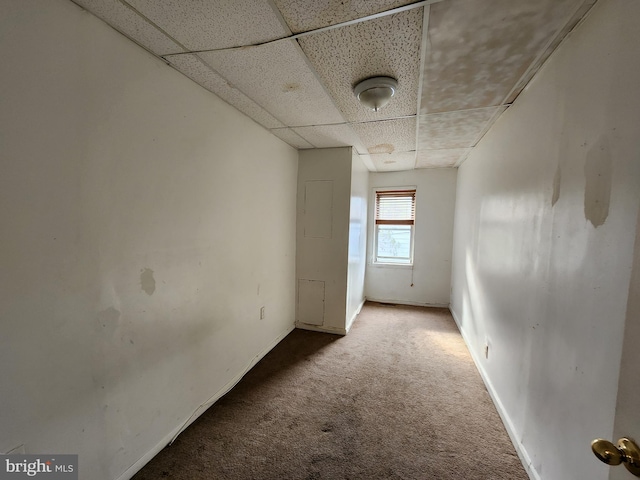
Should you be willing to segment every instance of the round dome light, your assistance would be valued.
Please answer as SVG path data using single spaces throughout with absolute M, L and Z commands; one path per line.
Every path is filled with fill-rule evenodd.
M 397 89 L 397 82 L 395 78 L 381 76 L 369 78 L 358 83 L 354 88 L 354 94 L 364 106 L 376 112 L 381 108 L 385 106 L 394 95 Z

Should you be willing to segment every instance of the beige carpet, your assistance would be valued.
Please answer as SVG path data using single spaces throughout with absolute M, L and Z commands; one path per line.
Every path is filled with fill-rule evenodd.
M 295 330 L 246 375 L 238 385 L 204 414 L 170 446 L 166 448 L 135 476 L 135 480 L 168 479 L 439 479 L 528 479 L 448 310 L 374 304 L 367 303 L 347 337 Z

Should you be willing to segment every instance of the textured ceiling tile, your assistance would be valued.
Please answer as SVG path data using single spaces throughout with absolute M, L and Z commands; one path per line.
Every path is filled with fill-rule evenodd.
M 240 46 L 267 41 L 289 35 L 289 31 L 269 3 L 263 0 L 125 0 L 178 41 L 191 50 L 204 50 Z
M 469 154 L 472 149 L 468 148 L 466 149 L 456 149 L 434 150 L 422 150 L 417 153 L 416 164 L 416 168 L 454 167 L 458 165 Z
M 308 149 L 315 148 L 315 146 L 311 144 L 301 137 L 295 132 L 291 129 L 287 128 L 279 128 L 270 130 L 273 134 L 293 147 L 299 149 Z
M 416 145 L 416 117 L 393 120 L 387 120 L 376 122 L 360 123 L 352 124 L 353 130 L 359 135 L 367 150 L 363 151 L 358 150 L 359 153 L 380 154 L 386 154 L 396 152 L 400 152 L 415 151 Z
M 423 7 L 357 24 L 310 35 L 299 39 L 300 45 L 348 121 L 370 121 L 416 114 L 423 13 Z M 398 91 L 386 107 L 378 112 L 369 111 L 359 103 L 353 93 L 353 85 L 370 76 L 390 76 L 398 79 Z
M 430 6 L 428 37 L 428 48 L 424 70 L 425 86 L 422 93 L 420 112 L 422 114 L 500 105 L 536 57 L 570 17 L 582 0 L 547 0 L 525 1 L 501 0 L 447 0 Z
M 244 92 L 265 109 L 288 126 L 301 126 L 321 124 L 344 123 L 344 119 L 308 64 L 295 40 L 283 40 L 277 42 L 255 47 L 203 53 L 199 54 L 204 61 L 236 87 Z
M 415 168 L 416 152 L 397 152 L 399 153 L 385 154 L 375 154 L 370 156 L 375 166 L 377 171 L 392 171 L 411 170 Z
M 183 52 L 185 50 L 157 28 L 140 16 L 132 9 L 122 3 L 118 0 L 73 0 L 78 4 L 96 16 L 100 18 L 117 30 L 133 40 L 156 54 L 160 55 Z
M 543 53 L 537 57 L 535 61 L 530 65 L 528 71 L 520 79 L 518 83 L 511 91 L 509 95 L 503 103 L 510 104 L 514 102 L 517 97 L 531 80 L 535 74 L 567 35 L 572 31 L 581 20 L 595 4 L 596 0 L 583 0 L 582 4 L 567 23 L 562 27 L 552 42 L 549 43 Z
M 491 107 L 482 109 L 426 115 L 421 115 L 419 121 L 418 145 L 420 150 L 433 150 L 442 149 L 465 148 L 474 146 L 480 136 L 503 109 L 502 107 Z
M 196 55 L 188 54 L 170 56 L 166 58 L 175 68 L 193 80 L 254 120 L 258 123 L 268 128 L 284 127 L 284 125 L 262 108 L 214 72 L 201 61 Z
M 275 4 L 282 14 L 290 29 L 295 33 L 303 32 L 341 23 L 379 13 L 409 4 L 414 3 L 415 0 L 351 0 L 347 1 L 341 0 L 274 0 Z
M 301 127 L 295 128 L 294 131 L 318 148 L 327 148 L 349 146 L 354 146 L 358 152 L 364 152 L 366 149 L 357 135 L 349 124 L 340 124 L 336 125 L 325 125 Z

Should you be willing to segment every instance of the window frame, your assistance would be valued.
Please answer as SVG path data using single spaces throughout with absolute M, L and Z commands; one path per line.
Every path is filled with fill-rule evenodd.
M 374 205 L 372 218 L 373 224 L 372 261 L 372 265 L 384 267 L 388 266 L 393 267 L 413 267 L 414 259 L 415 231 L 417 200 L 417 190 L 416 186 L 404 186 L 400 187 L 377 187 L 373 188 L 373 205 Z M 384 225 L 410 226 L 410 237 L 409 256 L 408 261 L 398 261 L 398 257 L 378 257 L 379 231 L 379 227 Z M 413 198 L 412 210 L 413 218 L 410 223 L 406 220 L 400 220 L 396 223 L 388 220 L 382 220 L 378 219 L 379 205 L 379 198 L 391 193 L 403 193 L 412 194 Z

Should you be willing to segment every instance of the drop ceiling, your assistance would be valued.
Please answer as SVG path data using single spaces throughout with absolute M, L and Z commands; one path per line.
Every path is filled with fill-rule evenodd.
M 297 149 L 354 146 L 371 171 L 390 171 L 459 166 L 492 124 L 512 103 L 555 48 L 592 7 L 596 0 L 431 0 L 415 2 L 398 0 L 72 0 L 206 89 L 209 90 Z M 391 76 L 398 80 L 398 91 L 389 104 L 378 112 L 366 110 L 353 95 L 353 85 L 370 76 Z

